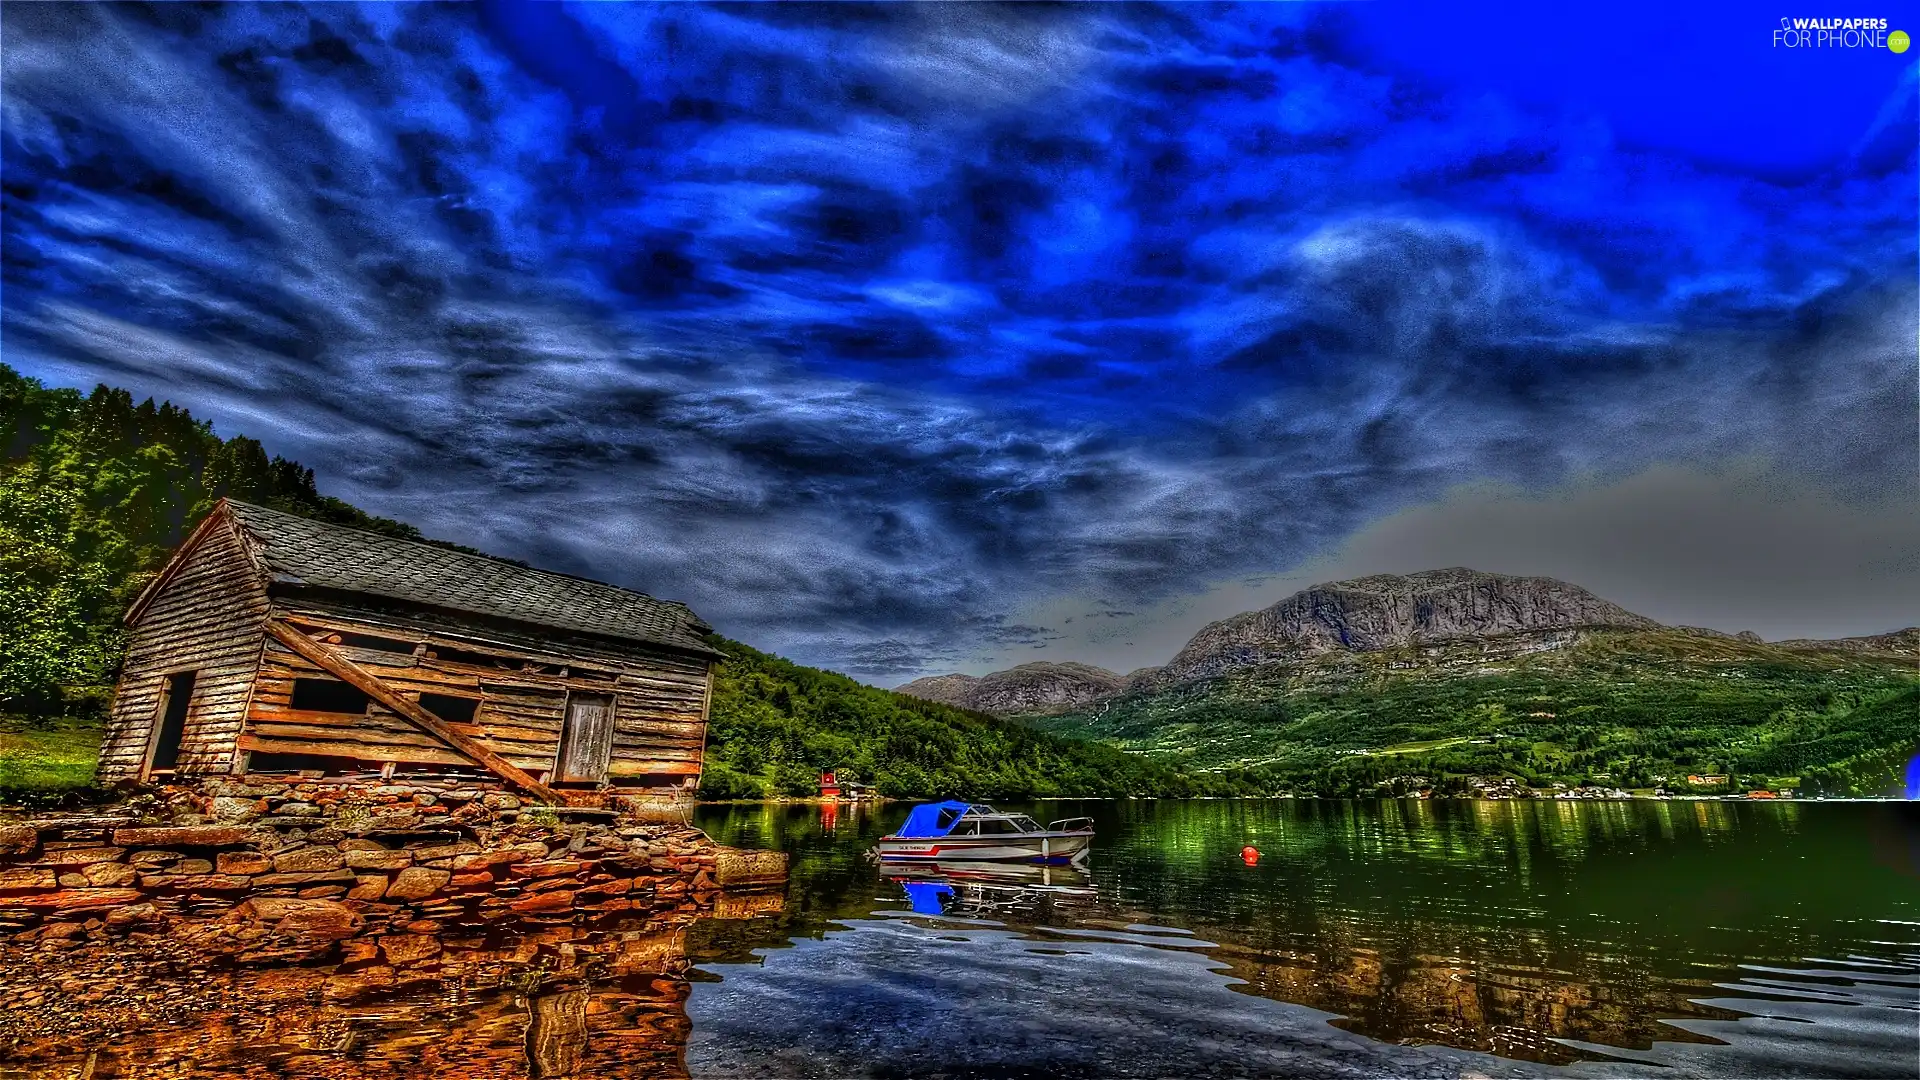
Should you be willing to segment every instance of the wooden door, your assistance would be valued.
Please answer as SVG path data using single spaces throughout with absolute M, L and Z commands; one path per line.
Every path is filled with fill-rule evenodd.
M 614 701 L 610 695 L 570 694 L 567 703 L 565 724 L 557 765 L 556 781 L 603 783 L 607 776 L 614 726 Z

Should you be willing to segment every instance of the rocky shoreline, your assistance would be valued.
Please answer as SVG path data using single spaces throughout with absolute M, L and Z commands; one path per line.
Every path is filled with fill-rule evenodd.
M 494 986 L 508 969 L 578 952 L 586 941 L 640 963 L 637 941 L 656 939 L 707 915 L 745 915 L 778 901 L 787 868 L 783 854 L 726 849 L 662 808 L 572 809 L 529 805 L 501 789 L 449 781 L 374 784 L 252 777 L 167 788 L 95 813 L 0 818 L 0 1062 L 32 1046 L 50 1052 L 62 1035 L 110 1040 L 146 1026 L 231 1013 L 274 972 L 299 969 L 304 996 L 340 1003 L 490 967 Z M 535 987 L 568 965 L 542 962 Z

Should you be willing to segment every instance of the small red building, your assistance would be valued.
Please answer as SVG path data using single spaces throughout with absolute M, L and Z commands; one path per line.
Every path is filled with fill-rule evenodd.
M 820 775 L 820 794 L 821 798 L 836 799 L 841 798 L 842 790 L 839 784 L 835 770 L 823 770 Z

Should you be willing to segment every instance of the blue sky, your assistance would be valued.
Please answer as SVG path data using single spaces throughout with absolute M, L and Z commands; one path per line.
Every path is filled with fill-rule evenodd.
M 55 384 L 109 382 L 169 398 L 316 468 L 324 489 L 443 537 L 689 601 L 727 634 L 882 683 L 1038 659 L 1081 659 L 1123 668 L 1161 662 L 1205 620 L 1269 602 L 1317 577 L 1451 565 L 1560 575 L 1660 619 L 1787 636 L 1885 631 L 1920 610 L 1916 418 L 1916 53 L 1774 47 L 1781 12 L 1702 5 L 1441 6 L 1358 4 L 999 7 L 984 5 L 7 5 L 4 10 L 4 359 Z

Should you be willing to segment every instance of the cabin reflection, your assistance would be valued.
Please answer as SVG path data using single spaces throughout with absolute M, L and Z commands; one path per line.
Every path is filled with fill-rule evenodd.
M 691 1025 L 685 1007 L 690 991 L 686 927 L 653 925 L 631 928 L 548 927 L 500 943 L 420 936 L 418 946 L 405 950 L 349 940 L 342 963 L 314 967 L 244 968 L 185 975 L 202 997 L 209 991 L 226 1006 L 124 1030 L 77 1030 L 34 1041 L 26 1058 L 0 1056 L 0 1078 L 234 1078 L 309 1077 L 329 1080 L 419 1080 L 436 1075 L 491 1080 L 686 1076 L 685 1050 Z M 740 917 L 778 912 L 780 895 L 741 897 L 730 913 Z

